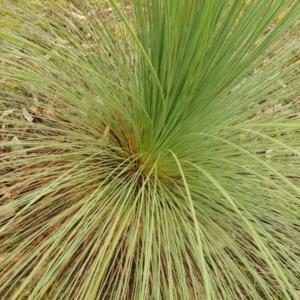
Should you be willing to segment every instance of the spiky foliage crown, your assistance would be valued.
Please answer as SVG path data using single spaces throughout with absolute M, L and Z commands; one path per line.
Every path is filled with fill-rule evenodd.
M 5 1 L 0 11 L 0 103 L 1 107 L 0 152 L 0 299 L 136 299 L 224 300 L 241 299 L 298 299 L 300 287 L 299 152 L 299 25 L 296 21 L 300 13 L 300 1 L 208 0 L 135 0 L 125 3 L 77 0 L 61 6 L 52 1 L 29 3 L 22 1 Z

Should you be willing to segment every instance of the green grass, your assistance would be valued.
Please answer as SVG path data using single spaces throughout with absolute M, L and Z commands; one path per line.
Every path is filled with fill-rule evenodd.
M 6 0 L 0 10 L 0 270 L 0 299 L 25 299 L 89 299 L 171 300 L 298 299 L 300 290 L 299 213 L 300 205 L 299 170 L 299 91 L 299 23 L 300 3 L 293 1 L 234 1 L 136 0 L 120 2 L 112 1 L 12 1 Z

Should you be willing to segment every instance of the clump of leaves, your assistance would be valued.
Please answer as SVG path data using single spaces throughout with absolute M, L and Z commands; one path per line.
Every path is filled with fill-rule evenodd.
M 125 7 L 110 0 L 110 7 L 101 7 L 100 2 L 80 0 L 61 7 L 50 1 L 45 2 L 45 11 L 23 2 L 5 1 L 0 14 L 13 22 L 0 30 L 1 129 L 0 156 L 0 291 L 1 299 L 145 299 L 298 299 L 300 287 L 300 240 L 299 95 L 299 27 L 296 22 L 300 12 L 300 1 L 133 0 Z

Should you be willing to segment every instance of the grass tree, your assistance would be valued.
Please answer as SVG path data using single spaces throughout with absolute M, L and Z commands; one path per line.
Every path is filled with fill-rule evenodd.
M 168 300 L 299 299 L 300 283 L 300 180 L 299 59 L 299 1 L 239 0 L 133 0 L 128 2 L 75 0 L 68 3 L 5 0 L 0 9 L 0 207 L 0 299 L 97 299 Z

